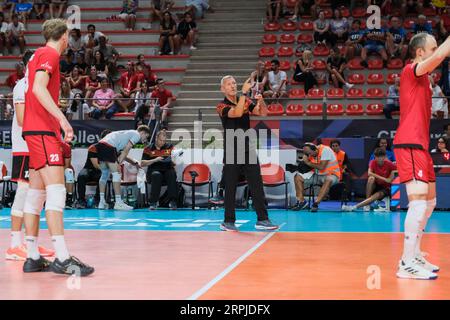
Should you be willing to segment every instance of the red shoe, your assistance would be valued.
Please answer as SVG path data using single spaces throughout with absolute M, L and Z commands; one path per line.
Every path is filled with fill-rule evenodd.
M 25 246 L 24 245 L 13 248 L 9 248 L 6 252 L 5 257 L 6 260 L 21 261 L 25 261 L 27 258 L 27 251 Z
M 42 246 L 39 246 L 38 248 L 39 252 L 42 257 L 53 257 L 55 255 L 55 251 L 54 250 L 48 249 Z

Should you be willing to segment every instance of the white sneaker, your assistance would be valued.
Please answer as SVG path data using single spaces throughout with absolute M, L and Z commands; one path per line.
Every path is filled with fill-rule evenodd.
M 342 205 L 341 211 L 342 209 L 342 211 L 351 212 L 356 210 L 356 206 L 346 205 Z
M 346 89 L 350 89 L 354 87 L 354 84 L 346 83 L 345 85 Z
M 400 260 L 399 264 L 397 274 L 396 274 L 398 278 L 406 279 L 429 280 L 433 280 L 437 279 L 438 276 L 434 273 L 430 271 L 427 270 L 419 265 L 415 263 L 411 263 L 407 264 Z
M 190 48 L 192 50 L 197 50 L 197 47 L 196 47 L 192 45 Z
M 416 264 L 431 272 L 439 272 L 440 269 L 439 266 L 433 265 L 422 256 L 421 255 L 417 255 L 414 262 Z
M 133 207 L 128 205 L 122 201 L 118 201 L 120 202 L 116 202 L 114 206 L 114 210 L 133 211 L 131 210 L 135 209 Z
M 389 211 L 385 208 L 383 207 L 379 207 L 375 209 L 374 208 L 374 212 L 387 212 Z
M 98 205 L 98 209 L 101 210 L 105 210 L 107 207 L 107 205 L 105 201 L 100 201 Z
M 370 211 L 371 210 L 370 206 L 364 206 L 363 210 L 366 212 Z
M 297 16 L 295 15 L 290 18 L 288 19 L 293 22 L 297 22 Z

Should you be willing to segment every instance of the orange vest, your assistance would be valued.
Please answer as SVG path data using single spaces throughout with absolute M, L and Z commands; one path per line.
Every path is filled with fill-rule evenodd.
M 330 160 L 327 165 L 327 167 L 323 170 L 319 170 L 319 174 L 322 175 L 333 175 L 337 176 L 340 181 L 341 177 L 341 173 L 340 166 L 337 160 Z M 321 156 L 324 149 L 326 148 L 331 149 L 328 147 L 323 145 L 319 145 L 318 148 L 318 153 L 317 157 L 313 157 L 311 156 L 310 155 L 309 160 L 313 163 L 319 164 L 321 160 Z M 317 169 L 313 169 L 313 171 L 315 170 Z M 333 150 L 332 153 L 334 154 Z
M 343 171 L 343 163 L 345 158 L 345 154 L 347 154 L 343 151 L 341 150 L 337 153 L 335 153 L 337 160 L 339 164 L 341 176 L 342 179 Z

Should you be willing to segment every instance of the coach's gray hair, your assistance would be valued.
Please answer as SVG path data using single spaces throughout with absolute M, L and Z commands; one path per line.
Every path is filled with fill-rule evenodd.
M 230 79 L 234 79 L 234 77 L 230 75 L 227 75 L 223 77 L 220 82 L 221 86 L 221 88 L 224 84 L 226 80 Z
M 429 36 L 431 36 L 427 33 L 418 33 L 411 38 L 409 45 L 410 54 L 414 57 L 416 56 L 416 50 L 419 48 L 424 48 L 426 44 L 427 38 Z

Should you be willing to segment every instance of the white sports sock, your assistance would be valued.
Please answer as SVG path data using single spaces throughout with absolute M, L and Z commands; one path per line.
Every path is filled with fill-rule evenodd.
M 121 195 L 115 195 L 115 201 L 118 202 L 122 202 Z
M 38 247 L 38 238 L 33 236 L 26 236 L 25 238 L 27 249 L 27 258 L 30 258 L 34 260 L 38 260 L 40 257 L 40 255 Z
M 56 236 L 52 236 L 52 240 L 55 250 L 58 260 L 62 262 L 66 260 L 71 257 L 70 256 L 68 250 L 66 246 L 65 240 L 63 235 L 60 235 Z
M 22 232 L 20 231 L 11 231 L 11 248 L 19 247 L 22 243 Z
M 436 199 L 432 199 L 427 201 L 426 213 L 424 218 L 421 224 L 419 232 L 415 251 L 417 255 L 421 255 L 421 241 L 423 237 L 424 232 L 429 219 L 431 216 L 435 208 L 436 204 Z
M 103 193 L 99 193 L 100 198 L 100 202 L 105 202 L 105 194 Z
M 410 263 L 415 257 L 417 241 L 418 241 L 418 235 L 421 229 L 421 226 L 425 218 L 426 212 L 427 204 L 426 200 L 414 200 L 409 203 L 409 207 L 405 221 L 405 231 L 404 248 L 402 260 L 406 263 Z

